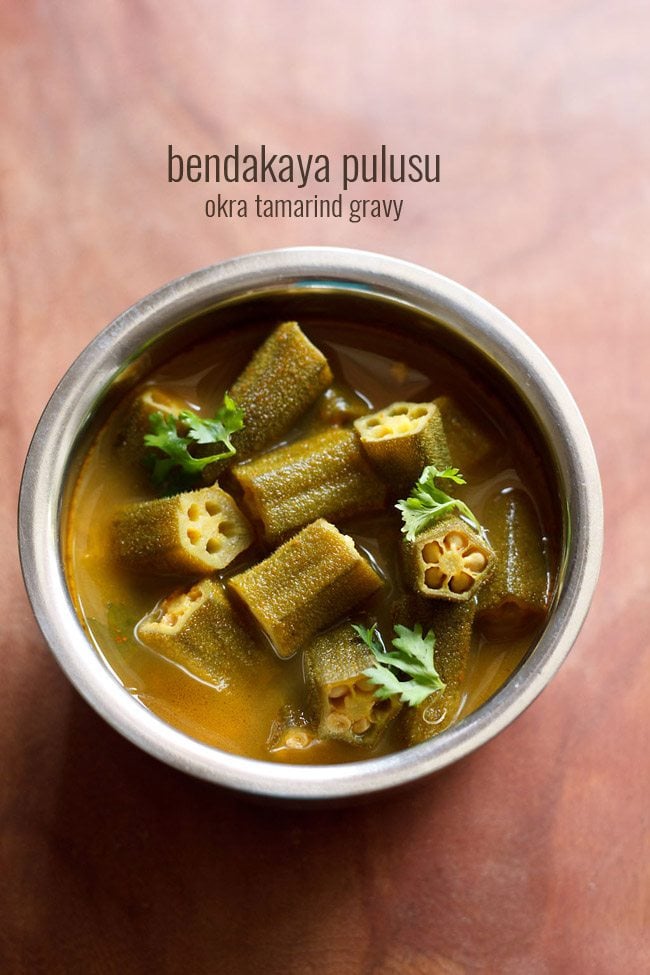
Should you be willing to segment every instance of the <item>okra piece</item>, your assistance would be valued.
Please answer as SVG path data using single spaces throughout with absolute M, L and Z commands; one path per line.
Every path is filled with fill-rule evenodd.
M 453 602 L 445 600 L 434 600 L 412 593 L 399 598 L 392 607 L 393 626 L 400 624 L 412 629 L 419 622 L 425 633 L 432 629 L 436 637 L 434 656 L 436 669 L 447 686 L 461 686 L 465 678 L 477 607 L 476 600 L 461 602 Z
M 242 504 L 250 518 L 261 524 L 266 541 L 272 542 L 320 517 L 336 520 L 351 515 L 380 510 L 385 505 L 386 489 L 367 462 L 360 447 L 358 437 L 354 430 L 330 429 L 262 455 L 251 461 L 234 466 L 232 473 L 243 492 Z
M 435 637 L 434 657 L 437 671 L 446 685 L 444 689 L 433 693 L 421 704 L 415 707 L 404 708 L 400 717 L 400 729 L 407 745 L 412 745 L 428 739 L 448 727 L 456 718 L 463 702 L 463 688 L 472 641 L 473 623 L 476 611 L 476 601 L 457 603 L 430 600 L 417 596 L 413 596 L 399 602 L 395 609 L 396 621 L 412 627 L 417 621 L 421 623 L 425 631 L 433 630 Z
M 137 628 L 137 635 L 140 641 L 163 656 L 180 664 L 200 678 L 216 684 L 223 690 L 248 672 L 252 672 L 259 649 L 251 633 L 231 604 L 219 583 L 210 579 L 204 579 L 185 590 L 179 588 L 160 602 L 152 612 L 141 621 Z
M 382 580 L 366 560 L 356 549 L 352 539 L 342 534 L 326 520 L 318 519 L 287 541 L 261 562 L 228 580 L 228 587 L 246 606 L 270 640 L 279 657 L 288 657 L 304 645 L 320 630 L 333 624 L 382 585 Z
M 375 468 L 398 494 L 408 490 L 416 482 L 426 465 L 434 465 L 443 471 L 450 466 L 451 461 L 441 417 L 438 408 L 432 403 L 419 403 L 397 402 L 381 410 L 355 421 L 363 449 Z
M 396 698 L 379 699 L 374 696 L 374 684 L 363 674 L 364 670 L 376 664 L 375 658 L 356 633 L 351 624 L 345 623 L 316 638 L 306 650 L 303 659 L 304 672 L 312 710 L 315 716 L 317 735 L 323 739 L 337 739 L 357 745 L 373 747 L 402 706 Z
M 183 410 L 189 409 L 187 402 L 159 387 L 150 386 L 136 396 L 127 409 L 119 426 L 116 441 L 116 448 L 120 455 L 130 464 L 141 465 L 145 452 L 144 436 L 151 431 L 149 417 L 157 411 L 164 416 L 177 416 Z
M 448 396 L 442 396 L 433 400 L 441 416 L 451 458 L 451 463 L 466 475 L 470 475 L 485 464 L 493 459 L 498 450 L 494 434 L 488 433 L 485 424 L 476 419 L 460 406 L 456 400 Z
M 179 574 L 205 574 L 222 569 L 250 545 L 253 539 L 251 527 L 231 497 L 215 485 L 200 490 L 182 493 L 172 497 L 136 503 L 125 507 L 114 519 L 112 529 L 114 555 L 123 563 L 133 569 L 151 572 L 158 575 Z
M 228 392 L 244 413 L 244 428 L 231 437 L 237 456 L 241 460 L 277 442 L 309 408 L 332 381 L 332 374 L 325 356 L 307 339 L 296 322 L 286 322 L 277 327 L 255 353 L 251 360 Z M 207 465 L 204 471 L 204 481 L 212 482 L 229 461 Z
M 331 387 L 321 394 L 314 406 L 310 424 L 321 428 L 325 425 L 334 426 L 343 426 L 369 413 L 370 409 L 364 399 L 352 390 L 333 382 Z
M 499 560 L 491 580 L 479 591 L 477 623 L 487 636 L 498 639 L 525 633 L 536 627 L 544 620 L 548 605 L 549 576 L 542 540 L 542 533 L 532 501 L 523 490 L 515 489 L 495 496 L 485 507 L 484 520 L 490 539 Z
M 316 735 L 311 721 L 302 709 L 288 704 L 282 707 L 273 724 L 267 745 L 270 751 L 275 751 L 283 749 L 300 750 L 306 748 L 316 740 Z
M 405 563 L 413 588 L 423 596 L 458 601 L 468 601 L 494 570 L 495 556 L 489 544 L 460 517 L 451 517 L 440 521 L 430 529 L 416 536 L 413 541 L 403 540 Z

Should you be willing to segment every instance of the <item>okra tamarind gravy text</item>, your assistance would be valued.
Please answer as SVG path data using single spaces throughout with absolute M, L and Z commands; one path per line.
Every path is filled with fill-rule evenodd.
M 217 462 L 187 490 L 201 490 L 218 478 L 212 506 L 189 505 L 189 537 L 199 532 L 215 505 L 232 526 L 239 524 L 234 558 L 222 568 L 218 551 L 208 572 L 190 560 L 148 570 L 141 525 L 174 517 L 174 497 L 156 507 L 138 505 L 161 497 L 139 453 L 142 439 L 125 446 L 136 400 L 148 391 L 204 418 L 216 416 L 227 392 L 239 389 L 254 397 L 241 378 L 254 355 L 282 322 L 234 326 L 166 361 L 124 399 L 100 429 L 82 465 L 69 509 L 65 547 L 66 575 L 78 614 L 97 651 L 129 693 L 148 709 L 189 736 L 226 751 L 268 761 L 321 764 L 360 760 L 417 744 L 469 715 L 503 685 L 537 640 L 551 602 L 557 563 L 557 530 L 550 483 L 532 437 L 509 398 L 485 384 L 471 365 L 400 327 L 308 319 L 298 323 L 309 343 L 327 359 L 313 403 L 262 449 L 246 427 L 232 438 L 238 453 Z M 435 527 L 406 541 L 396 502 L 408 497 L 411 459 L 402 451 L 403 468 L 393 465 L 390 442 L 401 424 L 430 424 L 440 423 L 444 459 L 463 474 L 465 485 L 439 479 L 435 483 L 464 502 L 481 526 L 479 535 L 454 511 L 443 539 Z M 373 624 L 388 651 L 397 626 L 436 632 L 436 665 L 444 686 L 418 708 L 373 697 L 373 683 L 363 676 Z M 356 595 L 347 601 L 346 586 L 341 589 L 342 616 L 303 634 L 299 600 L 290 634 L 269 621 L 264 604 L 272 587 L 320 545 L 337 567 L 349 558 Z M 211 626 L 243 628 L 233 644 L 245 660 L 232 673 L 192 666 L 192 659 L 166 652 L 164 639 L 156 643 L 160 617 L 175 624 L 178 598 L 211 608 Z M 316 505 L 305 527 L 288 484 L 321 453 L 325 479 L 330 471 L 337 484 L 323 486 L 324 510 L 318 509 L 318 490 L 311 487 L 307 504 Z M 338 660 L 344 646 L 358 662 L 355 683 L 327 678 L 328 659 Z M 444 577 L 446 601 L 438 599 L 446 545 L 464 553 L 466 571 Z M 286 457 L 286 473 L 278 475 L 276 459 Z M 362 455 L 360 475 L 351 456 Z M 217 450 L 201 446 L 204 457 Z

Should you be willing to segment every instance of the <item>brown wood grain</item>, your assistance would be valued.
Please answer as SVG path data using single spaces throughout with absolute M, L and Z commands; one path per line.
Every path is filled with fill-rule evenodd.
M 291 973 L 401 975 L 642 973 L 648 968 L 648 605 L 650 374 L 650 90 L 647 45 L 650 9 L 637 2 L 513 2 L 301 3 L 117 0 L 99 4 L 6 0 L 0 7 L 0 237 L 2 532 L 0 727 L 0 970 L 9 973 Z M 337 244 L 384 251 L 431 267 L 477 290 L 520 323 L 556 364 L 583 410 L 601 463 L 608 520 L 605 563 L 593 610 L 561 674 L 522 718 L 481 751 L 410 792 L 360 808 L 311 812 L 258 806 L 167 769 L 118 737 L 73 692 L 44 645 L 23 593 L 15 544 L 15 506 L 21 467 L 33 427 L 53 387 L 72 359 L 103 325 L 139 297 L 178 274 L 238 253 L 291 244 Z M 405 198 L 400 222 L 207 220 L 203 213 L 206 186 L 166 182 L 166 145 L 187 153 L 223 152 L 236 142 L 291 152 L 373 152 L 384 142 L 396 151 L 441 153 L 442 183 L 368 195 Z

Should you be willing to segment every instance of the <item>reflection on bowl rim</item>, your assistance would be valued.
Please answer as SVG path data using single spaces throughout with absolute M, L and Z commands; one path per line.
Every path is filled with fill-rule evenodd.
M 253 794 L 273 798 L 316 800 L 339 799 L 389 790 L 439 770 L 475 750 L 512 722 L 536 697 L 558 669 L 578 635 L 595 589 L 602 555 L 603 519 L 601 487 L 594 451 L 579 410 L 558 373 L 534 343 L 504 314 L 464 287 L 425 268 L 383 255 L 342 248 L 299 247 L 246 255 L 199 270 L 168 284 L 135 304 L 106 327 L 76 359 L 55 390 L 37 426 L 25 463 L 19 506 L 19 544 L 25 585 L 41 630 L 67 676 L 94 709 L 127 738 L 161 760 L 204 779 Z M 439 321 L 497 362 L 507 363 L 509 375 L 536 416 L 545 439 L 553 446 L 561 484 L 565 486 L 564 508 L 566 545 L 563 555 L 561 593 L 534 651 L 490 700 L 439 737 L 397 753 L 341 765 L 286 765 L 242 757 L 208 746 L 173 728 L 147 709 L 124 688 L 91 646 L 68 595 L 60 550 L 62 502 L 73 444 L 111 382 L 140 349 L 189 317 L 239 295 L 253 296 L 265 287 L 326 288 L 329 282 L 336 288 L 358 288 L 405 302 Z

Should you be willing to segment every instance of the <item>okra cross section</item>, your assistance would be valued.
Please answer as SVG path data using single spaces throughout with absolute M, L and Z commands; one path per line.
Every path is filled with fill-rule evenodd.
M 379 510 L 385 505 L 386 488 L 365 459 L 354 429 L 331 429 L 300 440 L 285 447 L 274 450 L 251 461 L 234 467 L 232 473 L 243 491 L 243 505 L 251 518 L 261 524 L 266 540 L 272 542 L 320 517 L 333 519 Z
M 386 408 L 359 419 L 354 424 L 359 434 L 364 451 L 376 469 L 397 494 L 407 491 L 416 481 L 426 465 L 433 465 L 443 470 L 450 466 L 450 458 L 440 412 L 434 403 L 395 402 Z
M 288 657 L 302 647 L 319 631 L 341 619 L 350 609 L 368 597 L 382 585 L 382 579 L 355 547 L 353 540 L 324 519 L 318 519 L 283 544 L 264 560 L 228 580 L 228 587 L 246 606 L 270 640 L 279 657 Z
M 119 560 L 133 569 L 150 571 L 155 574 L 205 574 L 222 569 L 251 544 L 253 537 L 251 527 L 229 494 L 215 486 L 179 494 L 172 497 L 136 503 L 123 508 L 113 521 L 112 532 L 114 553 Z
M 272 726 L 267 745 L 270 751 L 278 751 L 284 749 L 295 751 L 307 748 L 316 740 L 316 734 L 309 718 L 302 709 L 286 703 L 280 710 Z
M 140 641 L 167 658 L 180 664 L 200 678 L 216 684 L 221 691 L 228 688 L 232 682 L 252 671 L 258 650 L 253 634 L 231 604 L 219 582 L 209 579 L 204 579 L 186 589 L 177 589 L 162 600 L 137 626 L 137 636 Z
M 479 587 L 489 576 L 493 570 L 495 561 L 494 553 L 489 544 L 461 518 L 453 517 L 442 520 L 431 529 L 420 534 L 412 541 L 404 540 L 403 544 L 407 568 L 415 588 L 422 596 L 461 601 L 470 599 Z
M 374 694 L 374 686 L 363 671 L 376 663 L 374 656 L 357 635 L 351 624 L 345 623 L 316 638 L 305 651 L 303 662 L 305 677 L 312 709 L 316 719 L 316 731 L 319 738 L 341 740 L 357 745 L 374 746 L 388 725 L 402 707 L 396 698 L 378 699 Z

